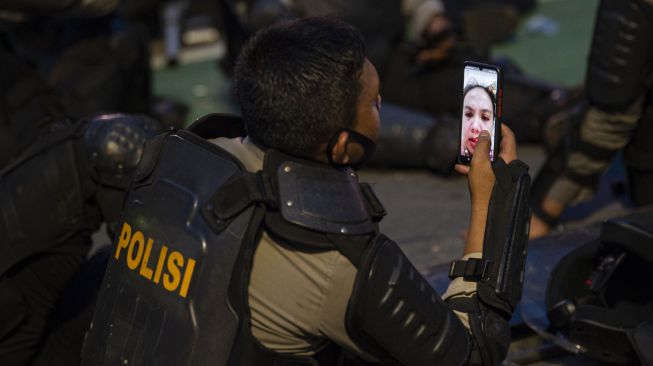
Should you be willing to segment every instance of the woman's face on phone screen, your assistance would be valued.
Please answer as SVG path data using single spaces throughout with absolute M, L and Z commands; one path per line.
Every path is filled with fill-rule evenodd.
M 463 131 L 462 144 L 462 148 L 461 155 L 472 156 L 476 147 L 479 135 L 483 130 L 487 130 L 492 134 L 494 115 L 493 104 L 487 91 L 480 87 L 476 87 L 469 90 L 465 96 L 463 102 L 462 131 Z

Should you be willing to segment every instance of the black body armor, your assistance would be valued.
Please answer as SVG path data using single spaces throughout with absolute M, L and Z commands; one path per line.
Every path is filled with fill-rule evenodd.
M 75 123 L 62 122 L 56 125 L 56 130 L 42 137 L 0 172 L 0 253 L 0 275 L 19 261 L 44 250 L 56 250 L 58 244 L 83 231 L 89 235 L 96 230 L 102 220 L 112 219 L 122 206 L 122 193 L 127 186 L 124 176 L 129 180 L 141 156 L 143 142 L 160 130 L 157 122 L 144 117 L 119 114 L 102 115 Z M 115 193 L 112 200 L 106 202 L 102 199 L 109 192 Z
M 19 261 L 43 250 L 48 249 L 78 232 L 86 230 L 90 234 L 99 224 L 99 214 L 85 204 L 92 185 L 82 172 L 75 137 L 81 135 L 82 125 L 68 125 L 42 139 L 17 158 L 15 162 L 0 172 L 0 187 L 2 220 L 0 224 L 0 250 L 3 254 L 0 258 L 0 275 Z
M 144 364 L 173 365 L 341 365 L 337 355 L 323 352 L 313 357 L 300 357 L 280 354 L 265 348 L 253 336 L 250 329 L 248 286 L 254 252 L 263 230 L 297 250 L 324 251 L 338 250 L 359 270 L 346 317 L 348 334 L 367 351 L 388 364 L 421 365 L 462 365 L 482 342 L 475 342 L 448 306 L 413 267 L 395 243 L 378 233 L 377 223 L 386 213 L 370 186 L 360 182 L 351 168 L 338 168 L 289 156 L 274 150 L 266 151 L 262 170 L 255 173 L 245 172 L 238 159 L 187 130 L 160 136 L 148 143 L 125 207 L 91 328 L 86 339 L 83 355 L 84 365 Z M 205 138 L 234 137 L 242 133 L 238 119 L 210 116 L 190 127 Z

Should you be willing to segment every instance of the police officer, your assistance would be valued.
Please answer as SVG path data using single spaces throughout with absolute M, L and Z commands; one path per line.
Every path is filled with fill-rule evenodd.
M 103 221 L 115 224 L 119 217 L 124 194 L 143 149 L 143 142 L 161 130 L 159 123 L 143 115 L 102 114 L 73 123 L 64 119 L 52 123 L 50 132 L 45 133 L 0 171 L 0 205 L 2 216 L 0 227 L 0 360 L 3 365 L 28 365 L 42 348 L 48 333 L 52 331 L 52 315 L 67 285 L 85 261 L 91 242 L 90 236 Z M 47 354 L 40 361 L 50 365 L 79 363 L 79 349 L 59 349 L 53 354 Z M 81 342 L 88 321 L 77 333 Z M 79 299 L 89 297 L 91 293 L 75 293 Z
M 586 93 L 590 105 L 580 124 L 573 126 L 570 135 L 563 140 L 545 163 L 534 184 L 532 202 L 534 211 L 531 234 L 534 238 L 548 233 L 555 225 L 564 209 L 569 205 L 591 200 L 603 173 L 616 153 L 625 148 L 625 162 L 628 169 L 630 192 L 635 203 L 639 205 L 653 204 L 653 192 L 650 188 L 653 181 L 653 145 L 649 142 L 653 136 L 653 90 L 651 86 L 651 63 L 653 56 L 650 45 L 653 40 L 653 2 L 649 0 L 635 0 L 623 1 L 603 0 L 599 5 L 588 67 Z
M 350 26 L 332 18 L 308 18 L 274 26 L 257 34 L 245 47 L 235 67 L 235 86 L 244 119 L 212 115 L 194 124 L 189 130 L 161 136 L 147 145 L 130 193 L 84 350 L 84 365 L 138 364 L 287 365 L 343 364 L 353 356 L 361 362 L 418 365 L 498 364 L 505 356 L 510 339 L 507 321 L 519 299 L 529 213 L 524 201 L 529 185 L 527 167 L 516 159 L 515 140 L 509 129 L 504 127 L 501 156 L 493 169 L 489 160 L 489 133 L 482 135 L 471 167 L 457 167 L 461 173 L 468 174 L 472 197 L 471 230 L 463 259 L 451 266 L 452 283 L 442 300 L 416 270 L 394 242 L 378 232 L 378 222 L 386 212 L 368 184 L 360 183 L 354 170 L 371 156 L 379 130 L 381 101 L 379 79 L 373 64 L 365 57 L 363 37 Z

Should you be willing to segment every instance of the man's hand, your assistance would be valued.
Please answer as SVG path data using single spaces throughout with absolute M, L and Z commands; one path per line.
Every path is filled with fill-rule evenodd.
M 492 169 L 489 155 L 491 142 L 489 131 L 482 131 L 479 137 L 474 154 L 472 158 L 470 166 L 456 164 L 455 169 L 460 173 L 468 176 L 472 205 L 472 209 L 468 239 L 465 249 L 465 254 L 482 251 L 483 241 L 488 208 L 490 199 L 496 178 Z M 508 164 L 517 158 L 516 140 L 514 134 L 506 125 L 502 125 L 501 131 L 502 135 L 499 158 L 504 160 Z
M 490 135 L 488 131 L 482 131 L 478 139 L 476 150 L 472 158 L 470 166 L 456 164 L 455 169 L 460 173 L 469 177 L 469 186 L 473 204 L 478 203 L 488 203 L 494 185 L 495 177 L 493 173 L 489 156 L 491 141 Z M 511 129 L 504 124 L 501 127 L 502 137 L 499 157 L 508 164 L 517 158 L 517 152 L 515 136 Z

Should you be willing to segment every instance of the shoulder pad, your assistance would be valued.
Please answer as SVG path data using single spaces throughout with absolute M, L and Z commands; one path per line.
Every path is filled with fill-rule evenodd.
M 274 150 L 269 150 L 266 154 L 264 165 L 264 170 L 270 175 L 277 186 L 279 198 L 279 210 L 284 220 L 299 226 L 324 233 L 355 235 L 367 234 L 375 231 L 374 218 L 367 208 L 366 199 L 359 185 L 357 175 L 351 168 L 337 169 L 327 165 L 311 162 L 286 155 Z
M 161 125 L 156 121 L 144 115 L 132 115 L 116 113 L 114 114 L 103 114 L 91 118 L 86 127 L 84 135 L 84 146 L 91 176 L 100 184 L 123 189 L 128 186 L 142 154 L 144 142 L 162 131 Z

